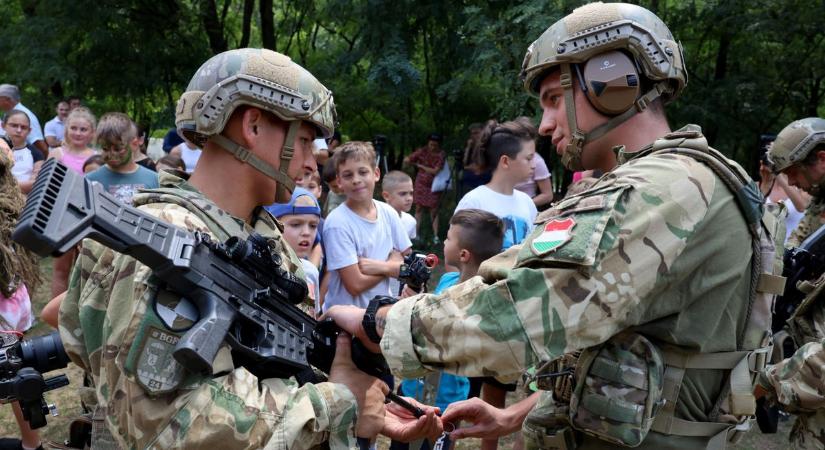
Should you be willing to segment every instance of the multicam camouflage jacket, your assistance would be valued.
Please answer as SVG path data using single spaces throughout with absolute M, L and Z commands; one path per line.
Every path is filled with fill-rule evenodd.
M 825 274 L 811 284 L 815 287 L 806 297 L 789 320 L 786 329 L 799 347 L 793 355 L 777 364 L 768 367 L 760 374 L 759 382 L 768 392 L 769 399 L 782 406 L 784 410 L 797 416 L 789 437 L 795 448 L 806 449 L 825 449 L 825 382 L 822 371 L 825 366 L 825 305 L 822 300 L 825 296 Z
M 812 198 L 810 203 L 796 229 L 793 230 L 785 245 L 788 248 L 798 247 L 810 235 L 819 228 L 825 224 L 825 198 L 817 196 Z
M 486 375 L 511 380 L 531 366 L 556 359 L 566 353 L 599 345 L 623 330 L 632 329 L 661 346 L 702 353 L 743 350 L 745 326 L 748 320 L 751 241 L 744 219 L 731 192 L 708 166 L 681 154 L 646 154 L 645 150 L 607 174 L 585 192 L 562 201 L 536 218 L 536 227 L 525 243 L 483 263 L 477 276 L 438 295 L 421 295 L 402 300 L 390 309 L 381 348 L 398 377 L 415 377 L 435 368 L 467 376 Z M 720 396 L 727 372 L 721 370 L 686 369 L 674 417 L 690 421 L 717 421 L 719 417 L 708 417 Z M 672 436 L 651 432 L 639 448 L 705 448 L 709 438 Z M 667 137 L 697 139 L 707 145 L 698 127 L 690 126 Z M 586 436 L 583 448 L 612 448 L 610 444 Z
M 175 331 L 167 328 L 168 322 L 158 320 L 162 297 L 172 311 L 179 299 L 155 287 L 148 267 L 89 240 L 85 240 L 71 277 L 69 290 L 60 310 L 59 327 L 65 347 L 72 360 L 92 376 L 100 408 L 105 408 L 107 425 L 120 446 L 126 448 L 249 448 L 300 449 L 313 448 L 328 439 L 332 449 L 355 448 L 354 429 L 357 410 L 354 395 L 342 385 L 327 383 L 298 385 L 293 379 L 258 379 L 245 369 L 233 366 L 228 346 L 221 348 L 214 362 L 214 376 L 205 378 L 187 373 L 162 351 L 166 342 L 175 337 Z M 178 226 L 210 233 L 220 239 L 234 235 L 245 236 L 250 230 L 249 226 L 221 210 L 183 180 L 163 171 L 160 176 L 161 189 L 140 193 L 134 201 L 144 211 Z M 291 271 L 300 272 L 300 263 L 282 240 L 280 226 L 267 212 L 260 211 L 254 221 L 255 231 L 276 241 Z

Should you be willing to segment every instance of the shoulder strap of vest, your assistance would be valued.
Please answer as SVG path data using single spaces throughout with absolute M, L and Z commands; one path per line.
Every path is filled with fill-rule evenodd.
M 135 196 L 134 201 L 135 206 L 156 203 L 171 203 L 183 207 L 204 222 L 220 241 L 224 241 L 233 236 L 246 236 L 247 232 L 244 227 L 239 224 L 237 220 L 204 197 L 196 193 L 174 188 L 156 188 L 142 193 Z
M 721 179 L 732 193 L 747 224 L 749 231 L 752 236 L 752 248 L 751 275 L 749 295 L 749 316 L 753 308 L 762 269 L 762 243 L 764 236 L 763 232 L 762 219 L 764 212 L 762 197 L 757 185 L 717 151 L 707 146 L 707 141 L 697 133 L 690 137 L 679 134 L 674 137 L 667 136 L 663 139 L 657 140 L 654 144 L 652 154 L 673 153 L 687 156 L 705 164 Z M 740 346 L 743 341 L 746 330 L 744 328 L 739 337 Z
M 759 371 L 770 357 L 771 348 L 770 343 L 769 319 L 773 296 L 784 288 L 784 279 L 774 274 L 774 244 L 771 236 L 775 228 L 766 224 L 762 195 L 757 186 L 740 167 L 736 166 L 720 153 L 710 147 L 698 131 L 690 130 L 686 132 L 677 132 L 655 142 L 649 154 L 673 153 L 690 157 L 706 165 L 719 177 L 733 195 L 752 237 L 751 273 L 747 322 L 738 340 L 739 351 L 729 352 L 683 354 L 677 350 L 661 349 L 666 363 L 664 393 L 666 403 L 658 415 L 652 429 L 660 433 L 687 436 L 706 436 L 711 438 L 708 448 L 724 448 L 727 441 L 731 439 L 730 433 L 749 429 L 750 417 L 755 413 L 755 399 L 752 393 L 753 375 Z M 710 419 L 718 421 L 721 409 L 736 417 L 739 423 L 705 422 L 691 422 L 674 417 L 676 403 L 686 369 L 717 369 L 730 371 L 729 382 L 723 390 Z

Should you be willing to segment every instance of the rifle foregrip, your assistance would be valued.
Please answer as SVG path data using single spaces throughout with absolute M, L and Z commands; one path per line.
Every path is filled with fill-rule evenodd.
M 191 372 L 200 373 L 206 375 L 212 374 L 213 370 L 212 364 L 218 351 L 235 319 L 236 313 L 234 308 L 210 292 L 195 293 L 190 297 L 197 307 L 200 317 L 193 327 L 188 330 L 177 344 L 173 354 L 175 359 Z

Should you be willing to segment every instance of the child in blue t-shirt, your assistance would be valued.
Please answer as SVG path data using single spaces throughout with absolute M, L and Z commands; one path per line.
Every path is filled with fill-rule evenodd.
M 504 235 L 504 222 L 492 213 L 478 209 L 463 209 L 455 213 L 450 221 L 450 226 L 444 244 L 444 253 L 445 265 L 459 267 L 459 272 L 448 272 L 442 275 L 433 293 L 438 294 L 476 275 L 481 263 L 500 252 Z M 419 401 L 434 405 L 445 411 L 450 403 L 466 399 L 470 389 L 469 380 L 465 377 L 442 372 L 436 375 L 437 387 L 435 399 L 425 398 L 426 394 L 434 390 L 435 386 L 427 386 L 426 382 L 430 377 L 402 381 L 400 388 L 402 395 L 415 398 Z M 394 441 L 391 450 L 401 450 L 409 447 Z
M 102 151 L 102 155 L 105 165 L 86 175 L 87 179 L 101 184 L 105 190 L 126 204 L 132 204 L 132 199 L 139 189 L 153 189 L 159 187 L 157 173 L 135 163 L 134 155 L 139 151 L 140 141 L 137 128 L 133 121 L 124 113 L 106 113 L 100 120 L 97 129 L 96 141 Z

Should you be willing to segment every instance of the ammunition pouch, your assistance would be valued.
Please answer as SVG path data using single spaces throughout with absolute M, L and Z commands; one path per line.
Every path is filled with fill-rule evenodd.
M 603 344 L 583 351 L 578 361 L 575 378 L 576 384 L 570 403 L 570 422 L 576 429 L 605 441 L 629 447 L 636 447 L 643 442 L 664 402 L 662 398 L 664 374 L 664 362 L 657 347 L 641 334 L 625 332 L 615 336 Z

